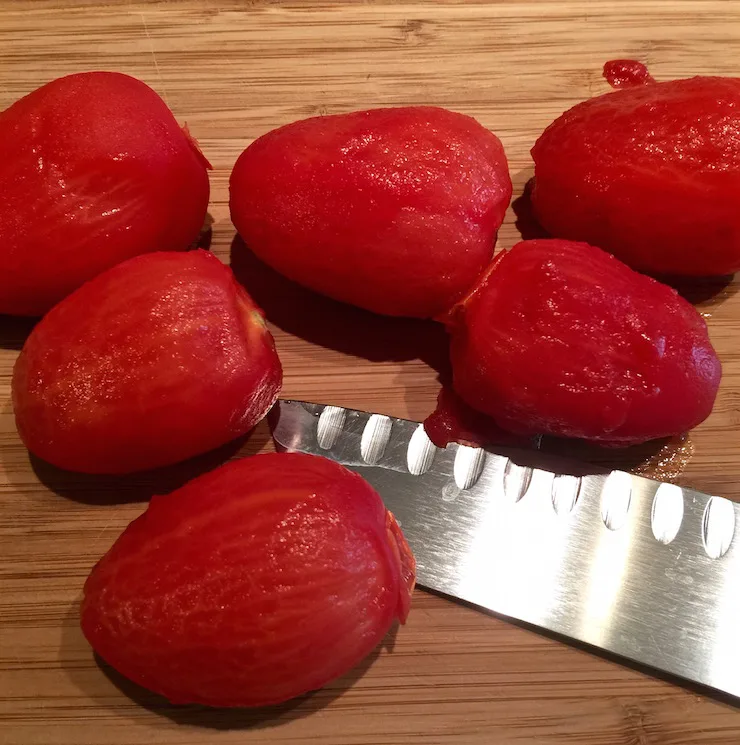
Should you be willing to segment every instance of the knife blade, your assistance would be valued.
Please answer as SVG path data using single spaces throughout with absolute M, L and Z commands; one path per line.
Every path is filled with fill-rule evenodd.
M 645 666 L 740 697 L 740 550 L 735 539 L 739 506 L 724 498 L 618 471 L 609 471 L 536 452 L 501 448 L 494 450 L 452 444 L 443 450 L 434 446 L 418 422 L 333 406 L 281 400 L 272 416 L 273 437 L 279 449 L 326 456 L 361 474 L 376 489 L 401 526 L 417 560 L 418 585 Z

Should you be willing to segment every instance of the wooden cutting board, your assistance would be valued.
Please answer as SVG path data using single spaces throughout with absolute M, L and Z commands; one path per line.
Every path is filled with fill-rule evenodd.
M 66 475 L 30 458 L 15 434 L 10 399 L 10 372 L 31 323 L 0 317 L 0 744 L 123 745 L 230 743 L 353 745 L 404 743 L 479 745 L 680 745 L 740 743 L 740 709 L 574 649 L 420 591 L 409 620 L 367 663 L 319 693 L 268 711 L 211 711 L 171 706 L 96 663 L 78 628 L 77 606 L 86 573 L 153 493 L 165 491 L 228 458 L 270 447 L 264 426 L 247 439 L 152 478 L 96 479 Z M 435 103 L 473 115 L 503 138 L 518 194 L 531 174 L 530 147 L 545 125 L 573 103 L 607 89 L 599 73 L 605 60 L 622 56 L 646 61 L 658 80 L 701 74 L 740 75 L 740 4 L 727 1 L 582 0 L 440 3 L 390 2 L 289 3 L 224 0 L 149 3 L 34 0 L 0 2 L 0 109 L 52 77 L 83 70 L 108 69 L 134 74 L 155 88 L 190 128 L 215 166 L 212 177 L 213 250 L 227 262 L 234 233 L 227 211 L 227 179 L 237 154 L 257 135 L 298 118 L 376 106 Z M 239 273 L 269 314 L 286 373 L 284 395 L 421 419 L 432 408 L 438 388 L 435 371 L 444 359 L 444 336 L 429 324 L 375 318 L 305 294 L 247 262 L 240 262 Z M 621 454 L 622 463 L 737 499 L 740 494 L 740 357 L 740 301 L 735 283 L 701 288 L 695 294 L 725 366 L 722 389 L 712 417 L 687 439 Z M 498 245 L 510 247 L 519 237 L 510 214 Z M 584 449 L 583 457 L 614 458 Z

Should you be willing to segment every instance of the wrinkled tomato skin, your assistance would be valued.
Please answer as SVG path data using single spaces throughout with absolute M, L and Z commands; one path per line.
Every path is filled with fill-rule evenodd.
M 39 316 L 86 281 L 115 264 L 142 253 L 185 249 L 196 240 L 204 222 L 209 196 L 208 164 L 189 135 L 180 128 L 164 101 L 143 82 L 121 73 L 87 72 L 59 78 L 30 93 L 0 113 L 0 218 L 2 222 L 2 246 L 0 250 L 0 313 Z
M 492 416 L 502 428 L 523 435 L 547 434 L 590 440 L 607 445 L 624 446 L 682 433 L 699 424 L 710 414 L 720 381 L 722 367 L 710 342 L 704 318 L 671 288 L 634 271 L 598 248 L 570 241 L 541 239 L 521 242 L 507 252 L 455 316 L 450 329 L 454 388 L 471 407 Z
M 212 706 L 260 706 L 281 702 L 320 687 L 352 668 L 376 647 L 397 617 L 404 621 L 413 585 L 414 561 L 404 539 L 376 492 L 361 478 L 329 459 L 301 454 L 282 453 L 260 455 L 232 462 L 196 479 L 167 496 L 154 497 L 147 511 L 130 525 L 92 571 L 85 585 L 81 613 L 82 630 L 95 651 L 123 675 L 177 703 L 197 703 Z
M 511 197 L 512 188 L 504 150 L 498 138 L 470 117 L 435 107 L 400 107 L 311 118 L 283 126 L 260 137 L 240 155 L 230 179 L 230 207 L 233 222 L 248 247 L 275 270 L 312 290 L 381 314 L 427 318 L 443 313 L 464 295 L 491 258 L 498 231 Z
M 740 269 L 740 141 L 740 78 L 701 77 L 654 83 L 645 70 L 636 69 L 622 74 L 623 88 L 582 102 L 567 111 L 547 128 L 531 150 L 536 168 L 532 198 L 536 218 L 551 236 L 587 242 L 610 252 L 635 269 L 655 275 L 713 276 L 730 274 Z M 606 73 L 615 84 L 619 65 L 606 64 Z
M 14 367 L 12 393 L 17 427 L 23 441 L 34 454 L 61 468 L 90 473 L 127 473 L 172 464 L 221 445 L 250 430 L 267 412 L 279 394 L 283 371 L 262 315 L 228 269 L 211 253 L 199 251 L 150 253 L 124 262 L 91 280 L 54 307 L 32 330 Z

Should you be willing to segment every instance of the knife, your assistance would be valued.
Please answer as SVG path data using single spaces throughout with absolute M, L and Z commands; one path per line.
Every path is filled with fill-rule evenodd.
M 279 449 L 326 456 L 362 475 L 377 490 L 400 524 L 416 558 L 418 585 L 625 659 L 736 696 L 740 696 L 740 549 L 734 540 L 739 507 L 724 498 L 618 471 L 608 471 L 535 452 L 502 448 L 492 450 L 452 444 L 443 449 L 433 446 L 420 423 L 328 405 L 281 400 L 272 414 L 273 437 Z

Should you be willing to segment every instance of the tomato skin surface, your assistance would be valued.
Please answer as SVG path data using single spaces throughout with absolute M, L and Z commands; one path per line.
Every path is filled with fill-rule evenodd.
M 11 384 L 17 428 L 29 451 L 59 467 L 89 473 L 127 473 L 171 464 L 217 447 L 250 430 L 269 411 L 281 388 L 282 373 L 272 337 L 261 314 L 229 270 L 213 255 L 201 250 L 186 252 L 162 252 L 135 257 L 97 276 L 59 303 L 39 322 L 29 336 L 16 363 Z
M 740 268 L 740 176 L 740 78 L 700 77 L 655 83 L 639 65 L 617 76 L 625 61 L 606 64 L 605 72 L 614 85 L 628 86 L 583 102 L 566 111 L 545 130 L 532 149 L 535 171 L 532 199 L 537 219 L 552 237 L 584 241 L 608 251 L 633 268 L 654 275 L 710 276 L 731 274 Z
M 330 460 L 305 454 L 272 453 L 234 461 L 196 479 L 168 495 L 153 498 L 146 512 L 129 526 L 92 571 L 85 585 L 81 611 L 81 628 L 95 651 L 123 675 L 177 703 L 197 703 L 212 706 L 261 706 L 281 702 L 320 687 L 352 668 L 376 647 L 397 617 L 404 621 L 413 585 L 414 565 L 409 548 L 376 492 L 362 478 Z
M 311 118 L 283 126 L 258 138 L 240 155 L 230 179 L 230 204 L 232 220 L 248 247 L 267 264 L 289 278 L 324 295 L 382 314 L 428 318 L 446 311 L 463 296 L 492 257 L 498 231 L 511 197 L 512 187 L 504 150 L 497 137 L 470 117 L 435 107 L 400 107 Z
M 208 164 L 192 138 L 178 125 L 164 101 L 144 83 L 124 74 L 108 72 L 86 72 L 59 78 L 30 93 L 0 113 L 0 217 L 3 227 L 0 255 L 0 313 L 19 315 L 41 315 L 86 281 L 115 264 L 142 253 L 185 249 L 196 240 L 204 222 L 209 196 Z
M 523 435 L 547 434 L 586 439 L 613 446 L 624 446 L 682 433 L 701 423 L 710 414 L 721 378 L 721 365 L 710 342 L 704 318 L 673 289 L 632 270 L 607 253 L 590 245 L 555 239 L 522 241 L 504 255 L 450 322 L 454 389 L 469 405 L 493 417 L 505 429 Z

